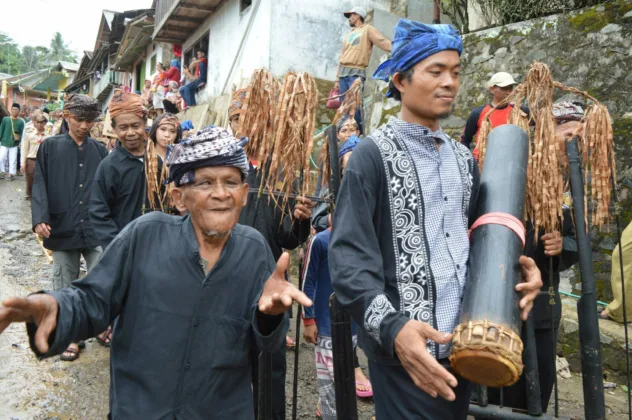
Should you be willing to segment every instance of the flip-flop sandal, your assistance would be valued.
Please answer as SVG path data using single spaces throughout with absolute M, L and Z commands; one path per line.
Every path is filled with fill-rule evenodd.
M 103 334 L 102 334 L 105 338 L 106 336 L 107 341 L 103 339 L 100 335 L 98 335 L 94 338 L 96 339 L 98 343 L 107 348 L 110 348 L 111 338 L 111 329 L 109 326 Z
M 295 349 L 296 347 L 296 342 L 290 337 L 286 336 L 286 348 L 289 349 Z
M 373 397 L 373 393 L 371 384 L 370 382 L 366 382 L 364 383 L 356 381 L 356 393 L 357 397 L 362 398 L 368 398 Z M 361 386 L 366 387 L 371 389 L 364 391 L 358 389 L 358 385 Z
M 79 350 L 77 349 L 72 348 L 68 347 L 64 352 L 65 353 L 70 353 L 73 355 L 71 356 L 64 356 L 64 354 L 60 355 L 60 359 L 63 361 L 74 361 L 78 359 L 79 357 Z

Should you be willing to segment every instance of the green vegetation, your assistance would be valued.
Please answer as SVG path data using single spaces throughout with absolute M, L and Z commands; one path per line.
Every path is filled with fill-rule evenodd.
M 63 39 L 62 35 L 58 32 L 54 34 L 51 40 L 49 48 L 42 46 L 33 46 L 27 45 L 20 48 L 11 37 L 6 34 L 0 32 L 0 73 L 5 73 L 13 75 L 21 74 L 41 69 L 46 67 L 52 62 L 63 61 L 76 62 L 76 58 Z

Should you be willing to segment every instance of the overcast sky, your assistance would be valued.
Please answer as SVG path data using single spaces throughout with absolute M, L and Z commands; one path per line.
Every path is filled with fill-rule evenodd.
M 64 39 L 72 50 L 76 52 L 80 60 L 83 50 L 93 50 L 103 8 L 119 12 L 127 10 L 150 8 L 153 0 L 10 0 L 0 0 L 2 20 L 0 31 L 6 33 L 20 45 L 41 45 L 49 48 L 50 40 L 55 32 L 61 32 Z

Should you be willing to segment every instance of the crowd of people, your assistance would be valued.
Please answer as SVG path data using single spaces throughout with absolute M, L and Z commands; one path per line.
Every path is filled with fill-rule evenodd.
M 53 253 L 53 291 L 4 300 L 0 313 L 0 332 L 13 322 L 26 322 L 32 349 L 41 358 L 61 355 L 63 360 L 77 360 L 85 339 L 95 337 L 111 350 L 110 418 L 253 418 L 257 403 L 252 391 L 261 376 L 262 351 L 272 354 L 272 418 L 285 419 L 286 348 L 296 344 L 287 337 L 288 313 L 294 301 L 302 304 L 303 338 L 313 345 L 320 401 L 314 411 L 325 420 L 336 418 L 329 298 L 333 292 L 354 319 L 354 365 L 357 396 L 374 398 L 377 419 L 466 419 L 470 400 L 470 383 L 449 368 L 451 334 L 458 321 L 468 268 L 469 249 L 468 228 L 480 184 L 476 153 L 471 154 L 482 119 L 491 116 L 493 127 L 507 123 L 507 109 L 496 107 L 517 84 L 510 74 L 498 73 L 489 80 L 491 103 L 473 111 L 459 143 L 442 131 L 439 121 L 450 113 L 459 88 L 462 42 L 458 32 L 449 25 L 428 25 L 400 19 L 392 44 L 365 22 L 366 10 L 356 7 L 345 15 L 353 29 L 345 40 L 338 76 L 342 95 L 358 77 L 363 80 L 373 44 L 392 54 L 373 77 L 389 81 L 388 96 L 401 103 L 401 114 L 362 139 L 362 113 L 342 117 L 336 126 L 342 182 L 334 211 L 303 196 L 291 200 L 284 206 L 258 196 L 266 165 L 247 155 L 247 139 L 235 135 L 244 112 L 242 91 L 236 93 L 229 108 L 229 128 L 207 127 L 196 132 L 188 120 L 181 123 L 173 112 L 195 104 L 195 92 L 206 84 L 207 64 L 203 50 L 184 72 L 189 83 L 181 87 L 180 63 L 175 59 L 167 70 L 160 63 L 140 94 L 117 90 L 108 108 L 117 143 L 109 148 L 89 135 L 101 113 L 96 100 L 84 95 L 70 95 L 63 109 L 64 132 L 45 111 L 32 112 L 28 128 L 19 117 L 19 106 L 1 124 L 2 162 L 9 156 L 9 177 L 15 176 L 18 137 L 32 206 L 32 227 Z M 526 225 L 527 246 L 519 262 L 525 281 L 516 286 L 522 319 L 534 313 L 542 408 L 547 409 L 556 372 L 553 349 L 560 321 L 559 272 L 577 262 L 577 249 L 571 217 L 565 217 L 562 232 L 543 232 Z M 581 103 L 563 102 L 553 107 L 560 143 L 576 131 L 584 113 Z M 301 291 L 288 282 L 289 252 L 307 243 Z M 519 408 L 526 407 L 524 379 L 504 391 L 504 404 Z M 370 382 L 357 360 L 357 346 L 367 355 Z M 550 312 L 548 296 L 538 295 L 541 288 L 555 293 L 555 311 Z M 87 262 L 87 275 L 80 279 L 80 258 Z M 498 400 L 497 390 L 490 390 L 490 401 Z M 554 272 L 549 272 L 549 258 L 553 259 Z

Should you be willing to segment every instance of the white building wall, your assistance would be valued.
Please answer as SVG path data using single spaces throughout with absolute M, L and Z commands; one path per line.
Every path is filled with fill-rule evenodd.
M 269 68 L 270 62 L 270 49 L 271 3 L 278 0 L 262 0 L 257 10 L 255 3 L 241 14 L 239 0 L 232 0 L 225 3 L 201 25 L 199 29 L 183 44 L 183 52 L 186 51 L 206 33 L 210 31 L 208 51 L 208 68 L 207 86 L 204 93 L 199 96 L 217 96 L 230 93 L 232 84 L 238 83 L 241 77 L 249 77 L 254 70 L 262 67 Z M 244 38 L 255 9 L 256 13 L 252 19 L 252 23 L 246 38 Z M 243 49 L 238 53 L 242 38 L 244 42 Z M 234 61 L 235 65 L 232 72 L 230 71 Z
M 275 0 L 272 7 L 271 48 L 270 69 L 275 75 L 279 76 L 290 70 L 298 72 L 306 71 L 318 78 L 333 80 L 336 74 L 344 37 L 351 30 L 343 13 L 358 5 L 369 11 L 373 8 L 389 12 L 392 0 Z

